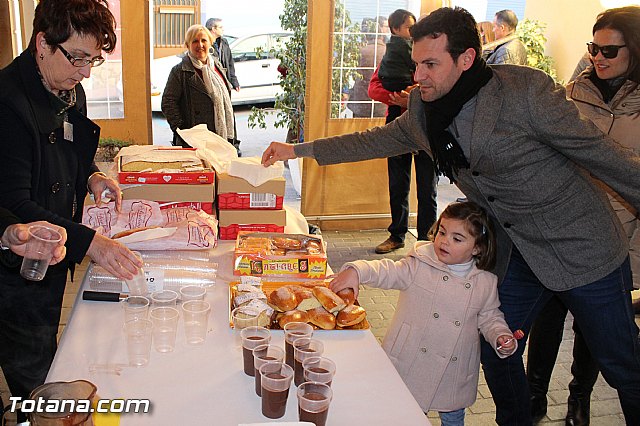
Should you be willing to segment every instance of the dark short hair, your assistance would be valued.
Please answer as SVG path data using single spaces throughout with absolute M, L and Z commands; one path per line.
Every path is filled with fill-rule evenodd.
M 447 50 L 455 61 L 456 59 L 469 48 L 474 49 L 478 58 L 481 53 L 481 41 L 480 36 L 475 19 L 466 9 L 458 7 L 450 8 L 445 8 L 437 9 L 421 19 L 411 28 L 410 32 L 414 42 L 420 40 L 425 37 L 437 38 L 443 34 L 448 36 Z
M 518 19 L 516 13 L 511 10 L 506 9 L 496 12 L 495 16 L 497 24 L 505 25 L 511 29 L 511 30 L 515 30 L 518 24 Z
M 217 23 L 222 21 L 222 19 L 220 18 L 210 18 L 206 21 L 205 26 L 210 32 Z
M 117 40 L 115 32 L 115 18 L 108 8 L 108 0 L 41 0 L 35 10 L 35 15 L 33 23 L 33 30 L 28 49 L 34 53 L 36 49 L 36 35 L 43 31 L 46 42 L 51 46 L 56 47 L 70 38 L 74 32 L 80 35 L 93 37 L 97 42 L 97 47 L 109 54 L 115 49 Z
M 442 218 L 453 219 L 464 221 L 470 234 L 474 237 L 476 246 L 479 252 L 475 257 L 476 264 L 479 269 L 486 270 L 490 270 L 494 267 L 496 259 L 496 242 L 494 228 L 485 210 L 474 202 L 467 201 L 451 203 L 447 206 L 429 232 L 430 239 L 434 240 L 438 232 Z
M 415 21 L 416 19 L 414 14 L 406 10 L 402 9 L 397 9 L 389 15 L 388 20 L 388 24 L 393 34 L 395 29 L 399 29 L 403 25 L 407 18 L 412 17 Z
M 625 7 L 609 9 L 599 14 L 593 28 L 593 35 L 597 31 L 603 29 L 612 29 L 621 32 L 623 36 L 625 44 L 629 50 L 629 65 L 626 78 L 640 84 L 640 6 L 628 6 Z

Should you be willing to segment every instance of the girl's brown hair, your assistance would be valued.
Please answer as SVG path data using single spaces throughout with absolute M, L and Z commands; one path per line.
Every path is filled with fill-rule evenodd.
M 485 210 L 474 202 L 467 201 L 452 203 L 447 206 L 429 232 L 429 237 L 433 241 L 438 232 L 442 218 L 453 219 L 465 221 L 469 232 L 475 239 L 475 245 L 478 249 L 478 253 L 475 257 L 477 268 L 484 270 L 490 270 L 495 266 L 496 248 L 496 243 L 494 230 L 491 222 Z

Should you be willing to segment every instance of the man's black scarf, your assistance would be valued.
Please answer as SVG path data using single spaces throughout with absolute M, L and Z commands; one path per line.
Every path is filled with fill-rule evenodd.
M 426 121 L 426 130 L 437 174 L 446 176 L 455 183 L 455 176 L 460 168 L 469 168 L 469 164 L 461 148 L 451 133 L 447 129 L 466 103 L 475 96 L 482 87 L 487 84 L 494 74 L 491 69 L 482 58 L 476 57 L 474 63 L 468 70 L 463 72 L 451 90 L 443 97 L 431 102 L 424 102 Z

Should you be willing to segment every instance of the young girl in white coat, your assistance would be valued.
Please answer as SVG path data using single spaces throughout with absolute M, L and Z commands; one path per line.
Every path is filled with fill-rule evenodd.
M 496 276 L 488 271 L 495 262 L 495 239 L 492 228 L 485 211 L 474 202 L 452 203 L 443 212 L 431 231 L 432 242 L 418 241 L 406 257 L 397 262 L 387 259 L 371 261 L 356 261 L 345 264 L 330 286 L 335 291 L 351 287 L 357 296 L 359 283 L 381 288 L 401 290 L 395 315 L 383 341 L 383 347 L 411 392 L 425 413 L 429 410 L 439 411 L 442 425 L 463 425 L 465 410 L 476 400 L 480 361 L 480 333 L 490 342 L 500 357 L 504 358 L 515 352 L 518 345 L 499 308 Z

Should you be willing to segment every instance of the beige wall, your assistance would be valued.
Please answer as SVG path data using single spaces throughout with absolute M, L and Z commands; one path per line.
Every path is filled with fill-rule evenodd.
M 567 83 L 573 72 L 577 63 L 586 51 L 586 43 L 592 40 L 591 30 L 598 13 L 605 9 L 598 0 L 563 1 L 551 0 L 531 0 L 526 2 L 525 17 L 534 20 L 538 20 L 547 24 L 546 35 L 548 41 L 546 54 L 553 58 L 559 78 Z

